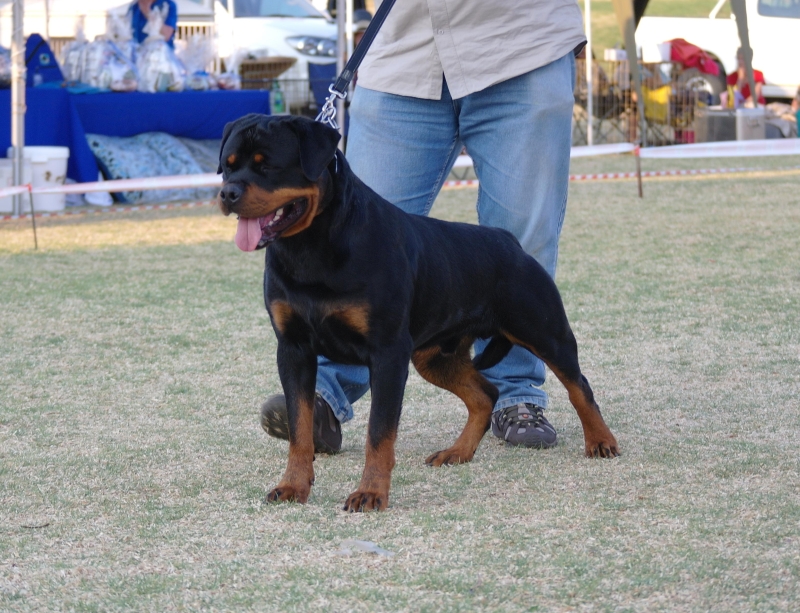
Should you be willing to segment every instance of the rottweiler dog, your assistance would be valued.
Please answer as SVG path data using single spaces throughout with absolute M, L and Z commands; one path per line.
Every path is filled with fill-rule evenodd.
M 544 361 L 566 388 L 583 426 L 586 456 L 609 458 L 619 455 L 618 443 L 603 419 L 588 382 L 579 368 L 577 345 L 554 281 L 508 231 L 407 214 L 380 197 L 354 174 L 337 148 L 339 136 L 336 130 L 307 118 L 250 114 L 224 127 L 219 170 L 224 176 L 219 202 L 223 214 L 239 216 L 236 244 L 246 252 L 267 247 L 264 283 L 265 303 L 278 341 L 277 364 L 287 404 L 290 440 L 287 469 L 278 485 L 268 494 L 267 501 L 307 501 L 314 479 L 313 413 L 318 355 L 322 355 L 338 363 L 369 366 L 372 398 L 364 469 L 359 487 L 345 500 L 345 511 L 383 510 L 388 506 L 391 473 L 395 464 L 395 442 L 410 361 L 424 379 L 457 395 L 466 404 L 468 415 L 465 427 L 453 445 L 426 458 L 430 466 L 470 462 L 488 427 L 498 391 L 478 372 L 499 362 L 515 344 L 524 347 Z M 475 339 L 490 339 L 484 351 L 471 359 L 470 349 Z

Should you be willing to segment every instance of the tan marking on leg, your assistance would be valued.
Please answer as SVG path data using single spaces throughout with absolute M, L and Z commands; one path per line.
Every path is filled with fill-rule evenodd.
M 589 457 L 615 457 L 619 455 L 619 447 L 617 441 L 605 422 L 586 379 L 576 381 L 566 378 L 555 365 L 543 359 L 543 360 L 568 391 L 568 396 L 580 419 L 584 433 L 585 443 L 585 454 Z M 533 346 L 524 342 L 505 331 L 501 331 L 511 342 L 527 349 L 542 359 Z
M 270 303 L 269 313 L 279 332 L 284 333 L 285 329 L 289 322 L 296 314 L 288 302 L 280 300 L 275 300 Z
M 590 457 L 599 457 L 608 458 L 615 457 L 620 455 L 619 445 L 604 420 L 586 380 L 577 382 L 566 379 L 559 371 L 550 367 L 567 390 L 570 401 L 577 412 L 583 427 L 585 443 L 585 456 Z
M 367 337 L 369 330 L 369 306 L 365 304 L 363 305 L 355 305 L 344 308 L 338 308 L 330 312 L 330 316 L 339 319 L 347 326 L 363 336 Z
M 437 347 L 415 352 L 412 357 L 412 362 L 421 376 L 428 381 L 457 395 L 466 405 L 468 412 L 468 418 L 462 433 L 451 447 L 433 454 L 426 459 L 426 464 L 434 466 L 463 463 L 471 461 L 478 446 L 489 426 L 494 400 L 489 394 L 493 387 L 474 367 L 469 357 L 469 349 L 473 339 L 464 339 L 453 355 L 443 355 Z
M 290 423 L 290 437 L 288 461 L 286 470 L 280 482 L 267 496 L 267 500 L 271 502 L 284 501 L 293 501 L 305 503 L 309 495 L 314 479 L 313 461 L 314 457 L 313 428 L 313 397 L 312 400 L 302 399 L 298 402 L 297 420 L 293 429 Z
M 366 446 L 366 460 L 360 484 L 357 490 L 348 497 L 344 506 L 344 510 L 355 512 L 375 510 L 384 510 L 388 507 L 391 478 L 391 474 L 395 464 L 395 455 L 394 450 L 396 438 L 396 431 L 392 431 L 375 447 L 369 439 Z

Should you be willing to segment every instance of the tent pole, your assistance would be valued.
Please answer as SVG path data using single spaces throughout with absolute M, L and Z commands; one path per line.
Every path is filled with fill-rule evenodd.
M 11 57 L 12 62 L 11 97 L 11 143 L 14 151 L 13 160 L 13 179 L 14 185 L 23 185 L 23 149 L 25 140 L 24 127 L 26 107 L 25 102 L 25 86 L 26 80 L 24 54 L 24 0 L 14 0 L 12 15 L 13 28 L 12 33 Z M 17 194 L 14 198 L 14 214 L 21 215 L 23 211 L 22 196 Z
M 753 100 L 755 109 L 759 107 L 758 97 L 756 93 L 754 75 L 752 61 L 753 55 L 753 51 L 750 45 L 748 24 L 746 8 L 746 4 L 744 0 L 730 0 L 731 8 L 736 18 L 737 28 L 744 57 L 745 67 L 745 73 Z
M 50 44 L 49 21 L 50 23 L 50 0 L 45 0 L 45 37 L 44 37 L 48 44 Z
M 587 40 L 585 58 L 586 56 L 585 66 L 586 70 L 587 96 L 587 146 L 593 146 L 593 72 L 592 35 L 591 12 L 591 0 L 585 0 L 585 29 Z

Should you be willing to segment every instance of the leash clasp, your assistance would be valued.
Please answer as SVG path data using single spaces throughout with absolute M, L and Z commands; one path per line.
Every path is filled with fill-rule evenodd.
M 337 99 L 345 100 L 347 96 L 347 93 L 336 90 L 333 84 L 328 87 L 330 95 L 326 100 L 322 108 L 315 121 L 325 124 L 336 130 L 340 130 L 336 120 L 337 111 L 336 108 L 336 103 Z

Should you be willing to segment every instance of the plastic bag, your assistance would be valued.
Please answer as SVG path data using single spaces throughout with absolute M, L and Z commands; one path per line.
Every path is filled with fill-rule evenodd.
M 10 86 L 11 82 L 11 59 L 10 50 L 0 46 L 0 88 L 5 88 Z
M 109 60 L 113 56 L 114 52 L 110 42 L 102 35 L 97 37 L 93 42 L 86 44 L 81 53 L 81 68 L 79 81 L 94 87 L 107 89 L 100 81 L 102 68 Z
M 133 36 L 131 20 L 131 14 L 128 10 L 123 13 L 119 12 L 109 11 L 106 23 L 106 28 L 107 38 L 122 47 L 121 43 L 127 42 L 132 40 Z
M 219 89 L 218 88 L 217 82 L 214 76 L 204 71 L 197 71 L 186 76 L 186 89 L 198 91 L 213 90 Z
M 183 63 L 189 73 L 200 72 L 206 71 L 209 66 L 215 59 L 215 54 L 214 45 L 212 40 L 200 34 L 195 34 L 186 41 L 177 41 L 178 44 L 183 43 L 176 51 L 176 54 Z
M 108 40 L 108 46 L 109 54 L 102 65 L 97 79 L 98 87 L 119 92 L 131 92 L 138 90 L 138 75 L 136 66 L 131 60 L 117 45 Z
M 216 77 L 218 88 L 222 90 L 237 90 L 241 89 L 241 78 L 238 74 L 231 72 L 227 72 L 221 74 Z
M 164 6 L 164 13 L 157 8 L 153 7 L 144 30 L 149 35 L 139 48 L 136 63 L 139 75 L 138 91 L 145 92 L 184 91 L 186 70 L 174 51 L 166 42 L 160 32 L 168 7 Z
M 59 62 L 65 81 L 69 83 L 76 83 L 82 80 L 83 57 L 87 44 L 84 32 L 82 17 L 76 24 L 75 33 L 75 40 L 65 45 L 61 51 Z
M 183 91 L 185 84 L 185 70 L 169 45 L 163 40 L 144 41 L 140 47 L 136 64 L 139 75 L 139 83 L 138 90 L 144 92 Z
M 176 54 L 185 67 L 188 74 L 186 81 L 186 88 L 193 90 L 202 90 L 217 89 L 217 81 L 205 70 L 213 61 L 215 57 L 213 41 L 206 37 L 196 34 L 177 48 Z

